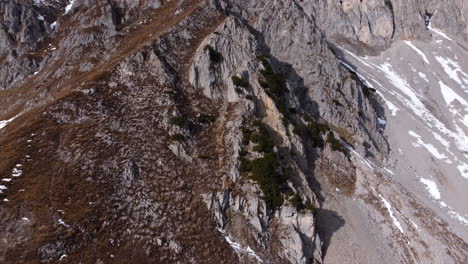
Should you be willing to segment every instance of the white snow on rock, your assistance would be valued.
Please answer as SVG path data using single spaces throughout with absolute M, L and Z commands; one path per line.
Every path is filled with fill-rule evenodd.
M 401 233 L 404 233 L 404 231 L 400 223 L 396 217 L 394 216 L 391 204 L 381 195 L 379 195 L 382 201 L 387 209 L 389 214 L 392 219 L 394 225 L 398 228 Z
M 461 151 L 468 152 L 468 136 L 461 130 L 457 129 L 455 132 L 450 129 L 430 112 L 420 99 L 420 96 L 415 93 L 406 80 L 395 71 L 393 70 L 392 65 L 387 62 L 378 67 L 385 75 L 393 86 L 403 93 L 403 95 L 395 93 L 393 94 L 408 107 L 413 113 L 415 117 L 423 120 L 426 126 L 428 126 L 431 130 L 436 129 L 442 133 L 454 139 L 457 146 Z
M 65 223 L 62 219 L 58 219 L 58 223 L 63 226 L 67 228 L 71 227 Z
M 228 235 L 226 231 L 220 228 L 217 228 L 218 231 L 222 233 L 227 243 L 233 248 L 242 252 L 244 252 L 253 257 L 260 263 L 264 263 L 262 259 L 248 246 L 245 248 L 243 247 L 238 243 L 232 240 L 232 238 Z
M 11 122 L 17 118 L 18 116 L 18 115 L 10 119 L 6 120 L 0 121 L 0 129 L 4 128 L 6 126 Z
M 23 171 L 17 168 L 13 168 L 12 172 L 12 176 L 15 177 L 20 177 L 23 173 Z
M 468 225 L 468 220 L 462 216 L 457 212 L 456 211 L 450 210 L 449 213 L 450 216 L 456 219 L 465 225 Z
M 462 176 L 463 177 L 467 179 L 468 179 L 468 164 L 462 163 L 464 164 L 460 164 L 462 165 L 457 166 L 457 168 L 460 172 Z
M 65 14 L 67 14 L 72 8 L 75 1 L 76 0 L 71 0 L 67 6 L 65 8 Z
M 417 143 L 414 144 L 415 147 L 418 147 L 423 146 L 427 150 L 436 158 L 441 160 L 445 160 L 448 163 L 452 163 L 448 158 L 447 156 L 442 153 L 439 152 L 438 149 L 431 144 L 426 143 L 422 140 L 420 135 L 419 135 L 415 132 L 411 130 L 407 133 L 413 137 L 417 139 Z
M 3 190 L 7 190 L 7 187 L 3 185 L 0 185 L 0 193 L 3 193 Z
M 13 179 L 9 178 L 5 178 L 1 180 L 5 182 L 9 182 Z
M 404 41 L 407 45 L 417 52 L 423 59 L 425 62 L 425 63 L 429 64 L 429 62 L 427 58 L 424 53 L 415 46 L 409 41 Z
M 383 99 L 387 106 L 387 107 L 390 111 L 392 116 L 396 116 L 397 112 L 400 110 L 397 106 L 387 99 L 385 97 L 380 91 L 377 91 L 377 94 Z
M 448 58 L 446 58 L 439 56 L 435 56 L 435 59 L 440 63 L 444 70 L 450 78 L 459 84 L 464 88 L 464 84 L 459 76 L 460 73 L 460 75 L 468 78 L 468 77 L 461 69 L 461 68 L 458 63 Z
M 465 100 L 459 95 L 444 83 L 441 81 L 439 81 L 439 86 L 440 84 L 442 94 L 444 99 L 447 104 L 448 105 L 449 105 L 454 101 L 456 100 L 462 104 L 466 107 L 468 107 L 468 102 Z
M 362 83 L 363 82 L 367 87 L 374 88 L 375 88 L 366 78 L 356 71 L 349 65 L 346 63 L 342 61 L 340 61 L 340 63 L 352 72 L 355 73 Z
M 432 27 L 431 22 L 427 28 L 439 35 L 446 39 L 450 41 L 451 41 L 453 40 L 446 35 L 446 34 L 440 31 L 435 29 Z
M 419 77 L 426 81 L 426 82 L 430 82 L 429 81 L 427 77 L 426 74 L 422 73 L 423 72 L 418 72 Z
M 440 200 L 441 196 L 440 192 L 437 185 L 434 181 L 420 177 L 420 182 L 424 184 L 426 187 L 426 189 L 434 199 L 439 200 Z

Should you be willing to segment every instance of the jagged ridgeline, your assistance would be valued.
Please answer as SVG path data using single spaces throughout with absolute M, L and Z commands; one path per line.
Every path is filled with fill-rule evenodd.
M 393 127 L 410 124 L 404 119 L 393 122 L 388 110 L 412 113 L 404 105 L 392 106 L 386 98 L 417 99 L 423 96 L 400 96 L 388 86 L 413 83 L 397 80 L 386 54 L 405 40 L 417 39 L 428 46 L 438 43 L 431 32 L 445 37 L 456 56 L 462 59 L 466 40 L 465 3 L 458 1 L 389 1 L 145 0 L 0 0 L 0 263 L 301 263 L 432 263 L 466 263 L 467 250 L 465 233 L 439 214 L 433 213 L 434 205 L 417 197 L 424 197 L 424 185 L 411 190 L 407 174 L 393 176 L 405 170 L 394 150 L 416 144 L 394 144 Z M 468 85 L 462 72 L 465 64 L 441 59 L 455 74 L 463 87 Z M 416 110 L 437 109 L 433 99 L 421 102 Z M 448 217 L 457 217 L 457 205 L 444 203 Z M 459 156 L 453 163 L 461 167 L 465 157 L 456 150 L 451 151 Z M 457 90 L 456 100 L 463 104 L 465 94 Z M 428 176 L 417 181 L 432 187 Z M 435 206 L 443 208 L 440 192 Z M 413 129 L 410 136 L 423 140 Z M 426 110 L 422 118 L 431 117 Z M 446 112 L 454 113 L 456 105 Z M 424 127 L 415 121 L 412 126 Z

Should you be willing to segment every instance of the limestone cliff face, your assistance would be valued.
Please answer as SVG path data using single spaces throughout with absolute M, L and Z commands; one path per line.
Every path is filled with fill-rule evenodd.
M 254 1 L 250 0 L 108 1 L 18 1 L 1 2 L 0 55 L 0 146 L 0 187 L 0 263 L 66 262 L 71 263 L 325 263 L 332 236 L 348 222 L 358 223 L 344 206 L 330 206 L 365 196 L 362 190 L 371 172 L 362 169 L 362 163 L 383 167 L 392 149 L 384 135 L 386 115 L 384 101 L 344 57 L 341 47 L 364 54 L 378 54 L 400 39 L 430 40 L 424 19 L 437 11 L 430 23 L 461 39 L 466 38 L 465 1 L 451 1 L 441 4 L 436 1 Z M 395 262 L 410 263 L 425 251 L 417 248 L 414 258 L 400 240 L 382 234 L 389 242 L 377 243 L 386 252 L 372 251 L 369 256 L 355 255 L 349 261 L 382 260 L 391 255 Z M 364 233 L 360 237 L 344 236 L 351 242 L 374 243 Z M 461 245 L 453 250 L 455 256 L 463 254 Z M 369 208 L 369 216 L 385 217 Z M 440 260 L 452 260 L 447 253 Z M 346 255 L 354 248 L 345 246 Z

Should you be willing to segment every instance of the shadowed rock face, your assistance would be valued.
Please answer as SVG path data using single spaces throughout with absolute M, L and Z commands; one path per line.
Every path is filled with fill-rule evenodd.
M 402 174 L 416 159 L 401 162 L 394 150 L 399 138 L 389 116 L 388 97 L 402 99 L 394 94 L 395 82 L 371 76 L 389 72 L 385 65 L 388 51 L 396 61 L 402 39 L 415 39 L 429 47 L 436 47 L 434 35 L 449 38 L 458 54 L 447 62 L 448 79 L 457 77 L 464 90 L 463 64 L 456 69 L 453 62 L 466 57 L 465 1 L 297 1 L 161 0 L 0 1 L 0 88 L 0 234 L 0 263 L 387 263 L 426 263 L 430 258 L 442 263 L 465 263 L 467 253 L 466 234 L 456 234 L 460 227 L 422 197 L 426 189 L 412 186 Z M 420 103 L 436 116 L 442 116 L 437 98 L 432 96 Z M 462 165 L 464 152 L 453 149 L 451 159 Z M 451 202 L 447 208 L 462 215 L 463 206 Z M 354 54 L 381 54 L 372 59 Z M 424 176 L 422 183 L 431 188 L 430 178 Z M 465 120 L 455 113 L 459 127 Z M 443 168 L 441 174 L 453 171 L 454 167 Z M 405 122 L 401 129 L 411 128 L 411 122 Z M 399 111 L 412 112 L 398 104 Z

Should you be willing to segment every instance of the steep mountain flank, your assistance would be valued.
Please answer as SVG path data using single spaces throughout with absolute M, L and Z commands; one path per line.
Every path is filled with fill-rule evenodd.
M 425 188 L 408 186 L 403 173 L 412 162 L 399 162 L 403 157 L 395 156 L 396 132 L 391 126 L 389 99 L 393 83 L 375 77 L 375 83 L 368 80 L 379 66 L 403 39 L 418 39 L 429 46 L 434 45 L 434 32 L 450 34 L 459 61 L 466 55 L 465 1 L 451 1 L 440 5 L 438 1 L 262 1 L 180 0 L 162 1 L 17 0 L 0 2 L 0 59 L 0 230 L 0 263 L 396 263 L 465 263 L 467 256 L 467 236 L 463 229 L 419 196 Z M 456 149 L 449 158 L 463 166 L 467 153 Z M 467 209 L 451 203 L 451 211 Z M 380 55 L 370 60 L 362 54 Z

